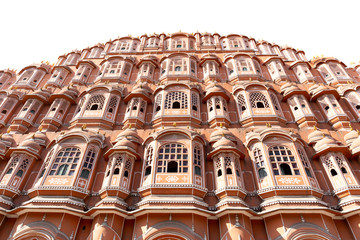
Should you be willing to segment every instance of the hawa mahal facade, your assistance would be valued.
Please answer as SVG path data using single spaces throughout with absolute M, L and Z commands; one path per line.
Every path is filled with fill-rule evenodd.
M 123 37 L 60 56 L 56 64 L 45 63 L 30 65 L 17 72 L 8 69 L 0 71 L 0 239 L 25 240 L 250 240 L 360 239 L 360 123 L 360 64 L 349 67 L 334 57 L 317 57 L 308 62 L 303 51 L 235 34 L 224 36 L 218 34 L 177 32 L 173 34 L 144 35 L 139 38 Z

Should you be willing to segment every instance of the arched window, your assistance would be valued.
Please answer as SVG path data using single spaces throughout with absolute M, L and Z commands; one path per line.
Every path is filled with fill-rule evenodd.
M 240 112 L 242 113 L 247 110 L 245 99 L 243 95 L 244 94 L 238 94 L 238 95 L 237 99 Z
M 213 110 L 213 106 L 212 99 L 208 99 L 207 104 L 209 113 L 210 112 L 214 111 Z
M 172 107 L 174 109 L 180 109 L 180 103 L 178 101 L 174 101 L 176 102 L 173 102 Z
M 178 163 L 175 161 L 169 161 L 167 164 L 167 172 L 170 173 L 170 172 L 173 173 L 177 173 L 178 171 Z
M 233 168 L 232 164 L 231 159 L 230 157 L 226 157 L 224 158 L 225 164 L 226 174 L 229 175 L 230 173 L 230 176 L 233 172 L 232 168 Z
M 155 112 L 157 112 L 161 110 L 162 95 L 163 94 L 159 94 L 159 96 L 158 94 L 155 101 L 155 105 L 154 109 L 155 107 Z
M 253 108 L 269 108 L 270 106 L 266 97 L 263 93 L 259 92 L 251 92 L 249 96 L 252 109 Z
M 95 162 L 94 163 L 95 159 L 96 153 L 95 149 L 90 149 L 87 154 L 82 167 L 82 171 L 80 177 L 85 178 L 83 179 L 88 179 L 90 173 L 93 167 Z
M 221 103 L 219 98 L 215 98 L 215 108 L 217 109 L 221 109 Z
M 149 146 L 146 152 L 145 161 L 145 176 L 150 175 L 151 173 L 151 169 L 153 157 L 153 148 L 150 146 Z
M 273 105 L 276 113 L 278 116 L 282 116 L 282 112 L 278 99 L 275 95 L 276 94 L 270 93 L 270 98 Z
M 63 176 L 63 175 L 67 175 L 67 170 L 68 172 L 69 165 L 65 164 L 63 164 L 58 168 L 58 172 L 57 170 L 56 175 Z
M 296 161 L 294 156 L 290 150 L 290 149 L 284 146 L 275 146 L 270 148 L 269 149 L 269 153 L 271 165 L 272 166 L 274 175 L 300 175 L 300 172 Z
M 259 148 L 255 148 L 253 152 L 254 158 L 254 159 L 259 176 L 260 179 L 262 179 L 266 177 L 267 175 L 267 173 L 265 169 L 265 163 L 262 152 L 261 151 Z
M 267 176 L 267 172 L 266 172 L 265 168 L 261 168 L 258 170 L 259 178 L 261 179 L 265 178 Z
M 38 178 L 39 178 L 39 179 L 43 177 L 50 162 L 50 161 L 52 158 L 54 151 L 54 150 L 53 148 L 49 154 L 48 154 L 46 159 L 42 167 L 42 170 L 40 171 L 41 173 Z
M 102 110 L 105 100 L 105 97 L 102 95 L 94 95 L 96 96 L 92 96 L 89 100 L 87 105 L 86 110 Z
M 76 111 L 76 114 L 80 112 L 85 102 L 85 97 L 83 97 L 81 98 Z
M 21 177 L 22 177 L 24 171 L 20 169 L 19 171 L 18 169 L 18 173 L 17 171 L 16 176 Z
M 123 162 L 123 159 L 121 155 L 120 155 L 116 158 L 115 162 L 114 171 L 113 175 L 119 175 L 120 173 L 120 169 Z
M 175 108 L 186 109 L 188 108 L 188 103 L 187 94 L 183 92 L 171 92 L 167 94 L 165 100 L 165 109 L 171 109 Z
M 217 171 L 217 177 L 218 177 L 222 176 L 222 172 L 221 168 L 222 168 L 221 158 L 219 156 L 216 160 L 215 165 L 215 167 Z
M 198 96 L 194 93 L 192 93 L 191 98 L 192 110 L 197 111 L 198 109 Z
M 55 160 L 50 171 L 49 175 L 62 175 L 73 176 L 75 172 L 77 165 L 79 161 L 81 152 L 79 148 L 75 147 L 67 147 L 69 148 L 64 148 L 60 150 L 56 156 Z
M 131 171 L 132 163 L 130 160 L 131 159 L 127 159 L 124 166 L 124 172 L 123 176 L 127 178 L 129 177 L 129 172 Z
M 9 166 L 8 165 L 8 169 L 6 173 L 6 174 L 10 174 L 12 173 L 14 168 L 15 168 L 19 161 L 19 157 L 14 157 L 11 162 Z
M 145 172 L 145 176 L 152 174 L 151 173 L 151 167 L 149 166 L 150 167 L 146 167 Z
M 281 175 L 292 175 L 292 172 L 290 167 L 287 163 L 284 163 L 280 164 L 280 169 Z
M 89 170 L 85 169 L 83 169 L 80 176 L 81 178 L 88 179 L 90 172 Z
M 312 178 L 313 177 L 310 169 L 311 169 L 309 162 L 304 152 L 300 149 L 298 149 L 298 152 L 303 165 L 305 167 L 305 171 L 307 175 L 307 176 Z
M 338 77 L 347 77 L 347 76 L 342 66 L 337 63 L 332 63 L 330 64 L 329 65 L 329 66 L 333 73 Z
M 114 97 L 110 97 L 112 98 L 110 99 L 107 112 L 112 113 L 114 113 L 115 112 L 118 100 L 117 97 L 113 96 Z
M 252 60 L 249 58 L 244 57 L 240 57 L 240 58 L 235 59 L 235 61 L 238 73 L 241 74 L 249 74 L 246 72 L 253 72 Z
M 199 146 L 195 146 L 194 149 L 193 160 L 194 164 L 195 174 L 201 176 L 201 166 L 202 152 L 200 147 Z
M 185 145 L 177 143 L 173 143 L 171 144 L 167 144 L 160 147 L 159 152 L 157 166 L 157 172 L 160 173 L 172 172 L 181 173 L 187 173 L 188 171 L 188 150 Z
M 326 82 L 330 82 L 334 80 L 333 76 L 332 75 L 327 68 L 323 65 L 321 65 L 318 70 L 319 70 L 321 74 L 324 78 Z
M 17 170 L 16 176 L 21 177 L 22 177 L 24 172 L 25 172 L 27 167 L 29 163 L 29 160 L 28 159 L 24 159 L 19 167 L 18 172 Z
M 336 156 L 335 159 L 342 173 L 348 173 L 345 162 L 338 156 Z
M 195 168 L 195 174 L 201 176 L 201 168 L 199 166 L 195 166 L 194 170 Z

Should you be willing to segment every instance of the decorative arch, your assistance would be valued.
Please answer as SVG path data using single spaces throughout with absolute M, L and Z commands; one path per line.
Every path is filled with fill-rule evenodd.
M 297 223 L 289 227 L 287 231 L 284 236 L 279 236 L 274 239 L 275 240 L 279 240 L 283 239 L 290 240 L 337 240 L 338 238 L 319 226 L 311 223 L 305 223 Z
M 176 240 L 203 240 L 204 238 L 205 237 L 201 236 L 195 232 L 188 226 L 180 222 L 176 221 L 165 221 L 156 224 L 150 227 L 143 235 L 135 239 L 138 240 L 169 240 L 167 239 Z
M 70 239 L 66 234 L 59 230 L 58 229 L 55 225 L 49 222 L 45 221 L 36 221 L 23 226 L 8 239 L 13 240 L 24 240 L 29 238 L 30 237 L 34 237 L 41 238 L 38 240 L 70 240 Z

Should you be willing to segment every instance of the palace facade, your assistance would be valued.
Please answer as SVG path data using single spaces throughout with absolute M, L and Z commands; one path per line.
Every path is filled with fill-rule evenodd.
M 335 57 L 318 57 L 307 61 L 304 51 L 236 34 L 226 35 L 177 32 L 173 34 L 156 34 L 137 37 L 123 37 L 60 56 L 56 65 L 45 62 L 28 66 L 18 72 L 7 69 L 0 72 L 0 239 L 25 240 L 251 240 L 360 239 L 360 93 L 360 64 L 349 67 Z

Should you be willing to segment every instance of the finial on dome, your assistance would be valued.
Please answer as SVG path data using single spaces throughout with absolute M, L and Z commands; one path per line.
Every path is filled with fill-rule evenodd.
M 314 131 L 318 130 L 318 128 L 314 125 L 314 129 L 313 127 Z
M 42 124 L 41 126 L 39 126 L 38 130 L 41 132 L 43 128 Z
M 174 121 L 173 126 L 176 127 L 176 122 L 175 123 Z
M 86 128 L 86 124 L 83 124 L 81 128 L 81 129 L 83 132 Z
M 10 133 L 11 131 L 11 129 L 9 127 L 7 130 L 7 133 Z
M 349 124 L 349 127 L 352 132 L 353 128 L 351 124 Z
M 266 127 L 271 128 L 272 127 L 270 123 L 266 123 Z
M 132 124 L 130 122 L 129 127 L 130 130 L 132 128 Z

